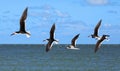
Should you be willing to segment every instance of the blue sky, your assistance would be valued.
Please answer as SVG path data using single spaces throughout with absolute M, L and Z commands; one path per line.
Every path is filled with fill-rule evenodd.
M 104 44 L 120 44 L 120 1 L 118 0 L 12 0 L 8 2 L 8 0 L 1 0 L 0 3 L 0 26 L 1 24 L 0 33 L 1 37 L 0 40 L 0 44 L 44 44 L 43 40 L 47 38 L 49 38 L 49 32 L 51 27 L 54 22 L 56 23 L 56 27 L 55 34 L 56 32 L 55 38 L 58 39 L 60 44 L 68 44 L 70 43 L 72 38 L 77 34 L 80 33 L 79 40 L 78 38 L 77 44 L 95 44 L 96 42 L 96 40 L 91 38 L 88 38 L 88 35 L 92 34 L 95 26 L 101 18 L 102 20 L 102 25 L 100 26 L 99 35 L 108 34 L 110 35 L 110 39 L 107 43 L 107 41 L 104 41 Z M 19 35 L 11 36 L 9 35 L 15 31 L 19 30 L 19 20 L 21 16 L 23 11 L 27 6 L 28 8 L 28 16 L 26 20 L 26 30 L 31 32 L 31 36 L 32 37 L 28 38 L 24 35 Z

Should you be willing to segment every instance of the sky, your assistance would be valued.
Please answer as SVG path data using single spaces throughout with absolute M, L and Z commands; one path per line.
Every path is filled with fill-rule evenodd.
M 0 0 L 0 27 L 1 25 L 0 32 L 0 36 L 1 36 L 0 40 L 0 44 L 44 44 L 43 40 L 49 38 L 49 33 L 50 29 L 54 22 L 55 24 L 56 22 L 55 37 L 58 41 L 59 39 L 59 44 L 69 44 L 71 43 L 71 39 L 76 35 L 80 33 L 80 35 L 77 41 L 77 44 L 96 44 L 96 40 L 88 37 L 90 35 L 93 33 L 94 28 L 100 19 L 102 19 L 102 23 L 99 30 L 99 35 L 101 36 L 104 34 L 110 35 L 109 39 L 111 40 L 107 41 L 104 41 L 103 44 L 120 44 L 120 1 L 118 0 L 10 0 L 12 1 L 4 0 Z M 20 18 L 23 12 L 26 7 L 28 7 L 28 15 L 26 21 L 26 31 L 30 31 L 32 37 L 28 38 L 24 35 L 18 35 L 10 36 L 10 34 L 14 32 L 19 30 L 19 24 Z

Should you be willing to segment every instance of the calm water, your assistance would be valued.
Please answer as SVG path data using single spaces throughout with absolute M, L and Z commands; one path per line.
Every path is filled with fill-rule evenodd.
M 95 55 L 94 50 L 94 45 L 77 45 L 78 48 L 80 48 L 80 50 L 71 50 L 65 49 L 67 45 L 57 45 L 53 46 L 52 50 L 47 53 L 45 51 L 45 46 L 43 45 L 0 45 L 0 71 L 120 71 L 120 45 L 102 45 L 100 49 Z

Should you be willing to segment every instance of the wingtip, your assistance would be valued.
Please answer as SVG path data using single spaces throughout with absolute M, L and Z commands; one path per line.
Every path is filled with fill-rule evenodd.
M 94 52 L 94 53 L 98 53 L 97 52 L 98 49 L 95 49 Z
M 102 19 L 99 20 L 102 21 Z
M 26 10 L 28 10 L 28 7 L 26 7 Z
M 24 12 L 27 12 L 28 11 L 28 7 L 27 6 L 24 10 Z
M 99 21 L 99 24 L 101 24 L 102 20 L 101 18 Z
M 79 38 L 80 33 L 76 35 L 78 36 Z
M 48 50 L 50 49 L 46 49 L 46 52 L 50 51 Z
M 55 26 L 55 23 L 52 25 Z
M 54 25 L 53 23 L 52 28 L 55 28 L 55 24 Z
M 96 50 L 93 52 L 96 53 L 98 51 Z

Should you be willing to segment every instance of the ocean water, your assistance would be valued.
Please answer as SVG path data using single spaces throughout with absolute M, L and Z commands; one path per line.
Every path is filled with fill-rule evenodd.
M 45 52 L 45 45 L 0 45 L 0 71 L 120 71 L 120 45 L 102 45 L 100 49 L 99 49 L 97 53 L 94 53 L 94 49 L 95 45 L 77 45 L 78 48 L 80 48 L 80 50 L 70 50 L 66 49 L 67 45 L 54 45 L 52 49 L 48 52 Z

